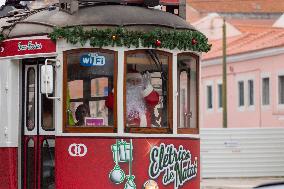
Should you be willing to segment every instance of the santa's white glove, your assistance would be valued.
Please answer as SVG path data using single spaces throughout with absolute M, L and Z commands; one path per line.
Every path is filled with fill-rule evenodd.
M 142 75 L 142 79 L 144 88 L 145 90 L 150 84 L 151 86 L 151 73 L 150 73 L 147 71 L 146 73 Z

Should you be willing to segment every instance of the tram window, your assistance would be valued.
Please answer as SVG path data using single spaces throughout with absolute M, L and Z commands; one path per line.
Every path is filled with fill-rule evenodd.
M 170 84 L 171 76 L 169 69 L 171 66 L 171 54 L 154 50 L 139 50 L 137 51 L 131 51 L 126 53 L 126 63 L 125 94 L 126 109 L 125 114 L 126 128 L 126 132 L 158 133 L 172 133 L 172 129 L 171 96 L 170 94 L 171 88 Z
M 33 139 L 29 139 L 28 141 L 28 145 L 26 147 L 26 169 L 25 169 L 27 177 L 26 180 L 26 188 L 29 189 L 34 189 L 36 185 L 35 178 L 36 178 L 35 169 L 35 147 L 34 141 Z
M 55 188 L 55 182 L 54 184 L 55 178 L 55 167 L 54 160 L 55 148 L 55 143 L 54 139 L 45 139 L 42 144 L 41 151 L 41 174 L 41 189 L 48 189 Z
M 67 62 L 67 68 L 65 76 L 66 77 L 65 90 L 65 110 L 66 114 L 64 127 L 65 131 L 77 132 L 114 132 L 116 127 L 115 116 L 110 109 L 106 107 L 106 101 L 111 93 L 114 98 L 113 91 L 116 85 L 116 66 L 117 56 L 115 52 L 95 49 L 80 50 L 70 51 L 65 54 Z M 116 107 L 113 99 L 110 103 L 112 107 Z
M 42 113 L 42 117 L 41 115 L 42 122 L 42 126 L 43 130 L 50 131 L 54 130 L 54 110 L 53 100 L 49 99 L 46 98 L 46 95 L 42 95 L 42 109 L 41 107 Z
M 29 68 L 27 72 L 27 79 L 26 96 L 26 126 L 29 131 L 33 130 L 35 127 L 35 84 L 35 72 L 34 68 Z
M 178 57 L 178 94 L 178 123 L 179 133 L 198 133 L 198 108 L 197 110 L 198 104 L 198 80 L 199 76 L 198 67 L 198 59 L 193 56 L 189 54 L 179 54 Z

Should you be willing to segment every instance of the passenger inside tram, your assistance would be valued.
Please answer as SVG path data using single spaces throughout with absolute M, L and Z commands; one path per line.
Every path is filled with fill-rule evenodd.
M 128 126 L 151 127 L 152 121 L 151 117 L 155 107 L 159 102 L 159 94 L 154 89 L 151 83 L 151 75 L 148 71 L 143 74 L 139 73 L 136 69 L 130 69 L 127 74 L 126 84 L 127 90 L 126 94 L 127 104 L 127 122 Z M 114 94 L 110 93 L 107 99 L 105 104 L 109 109 L 113 110 L 113 95 Z
M 90 117 L 90 112 L 89 108 L 86 104 L 82 104 L 78 106 L 75 112 L 75 116 L 77 121 L 75 125 L 78 126 L 84 126 L 85 124 L 85 119 L 86 117 Z
M 125 89 L 126 99 L 126 115 L 125 115 L 127 127 L 136 127 L 155 128 L 168 127 L 168 91 L 169 85 L 168 78 L 169 58 L 168 54 L 153 50 L 139 50 L 137 51 L 133 51 L 128 54 L 126 59 L 127 63 L 126 70 L 126 85 Z
M 128 126 L 134 126 L 147 127 L 151 127 L 152 121 L 151 117 L 155 107 L 158 104 L 159 100 L 159 95 L 154 89 L 151 83 L 151 75 L 148 71 L 144 74 L 143 75 L 134 71 L 130 70 L 127 75 L 127 80 L 126 84 L 127 90 L 126 96 L 127 102 L 127 114 Z

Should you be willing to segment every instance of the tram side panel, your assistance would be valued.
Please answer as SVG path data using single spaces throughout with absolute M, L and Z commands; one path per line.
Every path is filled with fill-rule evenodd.
M 12 62 L 9 60 L 1 60 L 0 63 L 0 126 L 0 188 L 7 189 L 17 189 L 17 179 L 18 175 L 17 171 L 18 167 L 17 163 L 18 159 L 18 139 L 19 117 L 19 66 L 17 62 Z
M 200 146 L 199 139 L 179 138 L 118 138 L 68 137 L 56 137 L 56 189 L 74 188 L 82 188 L 86 189 L 101 188 L 109 189 L 122 188 L 130 189 L 135 188 L 142 188 L 147 181 L 152 180 L 158 183 L 159 188 L 170 189 L 187 188 L 200 189 Z

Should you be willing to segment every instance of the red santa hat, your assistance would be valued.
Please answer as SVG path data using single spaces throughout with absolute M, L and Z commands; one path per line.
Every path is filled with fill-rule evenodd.
M 142 77 L 141 72 L 140 74 L 137 70 L 131 69 L 129 71 L 128 69 L 127 75 L 127 79 L 142 79 Z

